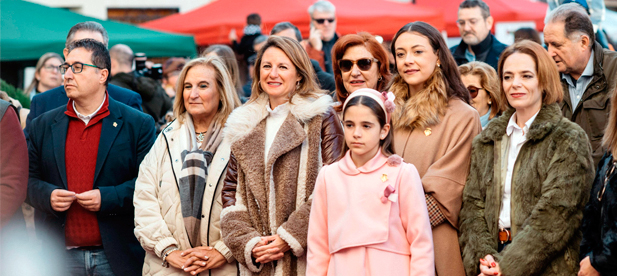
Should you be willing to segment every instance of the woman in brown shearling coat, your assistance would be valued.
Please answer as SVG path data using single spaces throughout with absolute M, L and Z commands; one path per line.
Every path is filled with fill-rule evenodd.
M 421 177 L 431 222 L 434 246 L 436 271 L 438 276 L 463 276 L 464 272 L 458 241 L 458 216 L 462 200 L 462 192 L 469 168 L 472 138 L 482 131 L 478 113 L 469 104 L 470 96 L 461 81 L 456 64 L 438 31 L 433 27 L 423 22 L 415 22 L 408 24 L 399 30 L 392 43 L 392 51 L 395 55 L 397 71 L 390 90 L 396 95 L 396 109 L 393 115 L 394 137 L 393 144 L 395 153 L 403 157 L 405 161 L 415 165 Z
M 223 194 L 224 206 L 228 206 L 221 212 L 221 228 L 224 241 L 240 264 L 241 275 L 305 275 L 308 226 L 312 194 L 317 176 L 323 162 L 332 163 L 342 155 L 343 136 L 342 127 L 332 107 L 332 98 L 322 93 L 315 81 L 310 61 L 306 53 L 297 42 L 287 38 L 271 36 L 259 53 L 256 62 L 252 97 L 247 104 L 235 110 L 230 116 L 224 131 L 225 139 L 231 143 L 232 154 Z

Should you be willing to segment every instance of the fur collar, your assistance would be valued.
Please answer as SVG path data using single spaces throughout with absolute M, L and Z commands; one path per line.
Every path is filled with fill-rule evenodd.
M 541 140 L 556 127 L 563 117 L 558 103 L 547 105 L 543 105 L 536 118 L 533 122 L 528 132 L 527 136 L 530 141 Z M 484 131 L 480 135 L 479 141 L 483 143 L 488 143 L 492 141 L 497 141 L 501 140 L 505 133 L 509 121 L 515 110 L 510 108 L 500 116 L 491 120 Z
M 266 106 L 268 102 L 267 94 L 263 93 L 254 101 L 246 104 L 236 109 L 232 112 L 227 120 L 225 127 L 223 131 L 224 139 L 230 139 L 232 143 L 249 134 L 261 121 L 267 117 L 268 113 Z M 296 95 L 290 100 L 290 113 L 300 122 L 304 124 L 316 116 L 324 114 L 333 105 L 332 98 L 328 95 L 324 95 L 318 98 L 307 98 Z

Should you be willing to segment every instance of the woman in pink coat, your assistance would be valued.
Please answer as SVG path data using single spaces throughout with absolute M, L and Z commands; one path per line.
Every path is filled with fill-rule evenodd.
M 380 93 L 372 89 L 360 89 L 350 95 L 343 106 L 343 120 L 347 152 L 342 160 L 322 168 L 316 182 L 310 215 L 308 236 L 307 275 L 387 275 L 391 276 L 404 275 L 434 275 L 434 257 L 431 228 L 420 177 L 415 167 L 411 164 L 403 163 L 401 157 L 392 154 L 390 126 L 390 114 L 394 109 L 393 96 Z

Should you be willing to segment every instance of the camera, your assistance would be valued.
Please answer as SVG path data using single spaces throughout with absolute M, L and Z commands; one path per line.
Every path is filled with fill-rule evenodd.
M 137 76 L 142 76 L 151 78 L 155 80 L 162 80 L 163 72 L 161 64 L 153 64 L 149 69 L 146 65 L 147 57 L 145 53 L 135 53 L 135 72 Z

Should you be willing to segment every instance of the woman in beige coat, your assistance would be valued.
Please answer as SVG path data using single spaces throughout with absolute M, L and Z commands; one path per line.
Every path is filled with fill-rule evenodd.
M 478 112 L 469 105 L 470 97 L 460 78 L 456 64 L 439 32 L 433 27 L 423 22 L 414 22 L 406 25 L 398 31 L 392 42 L 392 51 L 395 56 L 396 72 L 390 89 L 396 96 L 396 109 L 393 115 L 394 138 L 393 143 L 395 153 L 403 157 L 405 162 L 415 165 L 422 180 L 432 228 L 437 276 L 452 276 L 465 275 L 457 236 L 458 216 L 462 201 L 462 192 L 469 169 L 472 140 L 481 130 Z
M 233 83 L 223 62 L 217 57 L 206 57 L 196 59 L 188 63 L 181 72 L 176 85 L 177 96 L 174 105 L 175 120 L 163 130 L 141 165 L 135 189 L 134 201 L 135 209 L 135 234 L 146 252 L 143 275 L 193 275 L 209 269 L 210 275 L 237 275 L 237 270 L 233 256 L 220 237 L 220 213 L 222 209 L 221 194 L 223 180 L 230 154 L 230 144 L 222 141 L 222 128 L 232 110 L 240 104 Z

